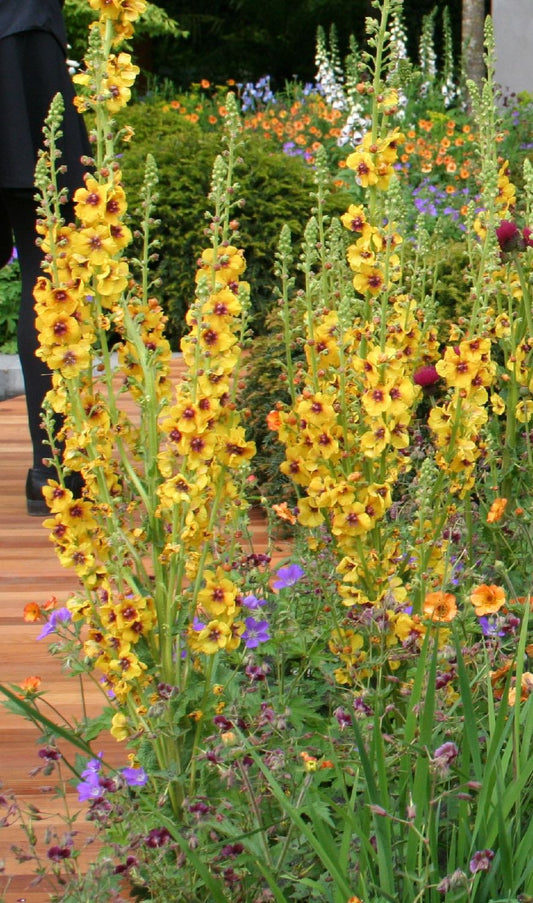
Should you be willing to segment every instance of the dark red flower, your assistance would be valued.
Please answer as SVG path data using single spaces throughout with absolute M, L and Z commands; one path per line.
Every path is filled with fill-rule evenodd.
M 517 225 L 513 221 L 503 220 L 496 229 L 496 234 L 500 249 L 504 252 L 510 252 L 514 250 L 524 250 L 524 239 Z
M 530 227 L 525 227 L 522 232 L 523 239 L 525 243 L 525 245 L 529 247 L 533 247 L 533 231 Z
M 435 384 L 440 378 L 435 366 L 433 365 L 427 365 L 418 369 L 414 374 L 413 379 L 415 384 L 423 387 Z

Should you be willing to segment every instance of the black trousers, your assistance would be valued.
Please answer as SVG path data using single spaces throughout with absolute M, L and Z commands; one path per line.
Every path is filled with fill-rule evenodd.
M 36 243 L 36 232 L 35 227 L 37 215 L 33 189 L 0 189 L 17 250 L 21 269 L 22 283 L 17 339 L 19 356 L 24 380 L 29 428 L 33 450 L 33 467 L 42 467 L 43 458 L 50 457 L 50 449 L 46 432 L 41 425 L 42 404 L 45 395 L 51 387 L 51 373 L 47 366 L 36 356 L 38 345 L 38 338 L 35 322 L 35 313 L 33 291 L 37 279 L 41 273 L 42 254 Z

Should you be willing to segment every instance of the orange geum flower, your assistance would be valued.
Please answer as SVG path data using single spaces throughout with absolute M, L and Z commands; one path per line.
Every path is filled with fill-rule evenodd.
M 448 622 L 454 619 L 458 611 L 456 603 L 456 598 L 453 594 L 440 591 L 434 591 L 426 594 L 423 607 L 423 613 L 435 622 Z
M 282 519 L 287 521 L 292 524 L 295 524 L 297 521 L 295 514 L 290 510 L 286 502 L 271 505 L 272 509 L 276 515 Z
M 493 584 L 492 585 L 482 584 L 471 592 L 470 599 L 474 607 L 476 615 L 479 617 L 496 613 L 502 608 L 505 603 L 505 592 L 503 588 Z
M 279 431 L 281 424 L 281 419 L 279 411 L 273 410 L 269 412 L 266 418 L 266 421 L 268 429 L 275 432 Z
M 33 695 L 37 693 L 41 685 L 42 681 L 41 676 L 29 676 L 20 683 L 20 689 L 27 695 Z
M 29 623 L 33 623 L 39 621 L 42 615 L 41 608 L 37 602 L 30 602 L 25 605 L 23 611 L 23 618 L 25 622 Z
M 505 498 L 496 498 L 493 502 L 486 517 L 487 523 L 493 523 L 499 521 L 503 515 L 507 505 L 508 500 Z

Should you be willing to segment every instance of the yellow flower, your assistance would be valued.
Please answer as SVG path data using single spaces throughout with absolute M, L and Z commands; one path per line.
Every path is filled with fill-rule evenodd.
M 85 225 L 91 225 L 103 220 L 105 215 L 107 199 L 107 193 L 106 186 L 99 183 L 92 177 L 87 177 L 85 188 L 78 188 L 74 195 L 75 211 L 76 217 Z
M 77 377 L 81 373 L 89 368 L 91 361 L 91 344 L 90 339 L 83 339 L 76 344 L 71 346 L 54 345 L 48 354 L 42 347 L 36 353 L 37 357 L 44 359 L 51 370 L 60 370 L 65 378 L 69 379 Z
M 198 632 L 194 640 L 191 639 L 191 633 L 189 633 L 189 638 L 193 651 L 198 651 L 208 655 L 214 654 L 218 651 L 225 648 L 231 635 L 231 628 L 224 621 L 218 620 L 212 620 L 202 630 Z
M 358 185 L 364 188 L 378 184 L 378 175 L 373 155 L 360 149 L 356 149 L 346 160 L 346 165 L 355 172 L 356 181 Z
M 335 536 L 342 537 L 350 536 L 350 537 L 362 535 L 372 529 L 373 524 L 364 507 L 361 503 L 355 502 L 349 507 L 335 513 L 332 520 L 331 531 Z
M 122 712 L 116 712 L 112 719 L 110 731 L 111 735 L 119 742 L 125 739 L 129 736 L 128 719 Z
M 236 609 L 236 601 L 238 594 L 238 588 L 227 576 L 225 571 L 221 568 L 217 568 L 216 572 L 208 571 L 204 574 L 205 587 L 198 593 L 197 599 L 198 605 L 210 615 L 215 617 L 219 617 L 224 614 L 233 614 Z
M 367 413 L 370 417 L 375 418 L 387 411 L 391 406 L 393 402 L 390 392 L 390 387 L 386 385 L 375 385 L 363 393 L 361 398 L 361 402 Z
M 307 497 L 303 497 L 298 500 L 298 515 L 297 519 L 300 524 L 307 527 L 315 527 L 324 523 L 325 519 L 317 504 L 316 500 Z
M 361 294 L 365 294 L 368 292 L 372 295 L 377 295 L 384 288 L 385 284 L 384 274 L 379 267 L 366 264 L 362 264 L 353 278 L 353 284 L 355 289 Z

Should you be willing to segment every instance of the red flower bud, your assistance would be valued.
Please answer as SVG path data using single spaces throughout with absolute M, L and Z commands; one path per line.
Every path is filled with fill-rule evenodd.
M 413 376 L 413 380 L 415 384 L 423 387 L 435 384 L 440 378 L 440 377 L 434 365 L 427 365 L 418 369 Z
M 496 234 L 500 249 L 504 252 L 510 252 L 516 250 L 523 250 L 525 246 L 523 237 L 516 223 L 504 219 L 496 229 Z

